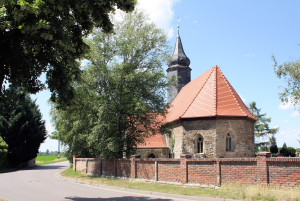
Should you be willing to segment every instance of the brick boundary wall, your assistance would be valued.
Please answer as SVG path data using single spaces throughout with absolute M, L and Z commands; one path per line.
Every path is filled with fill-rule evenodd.
M 98 176 L 121 177 L 133 179 L 142 179 L 156 181 L 176 183 L 206 185 L 220 186 L 221 184 L 232 183 L 269 185 L 290 186 L 300 186 L 300 158 L 291 158 L 287 157 L 275 158 L 270 158 L 270 153 L 267 152 L 257 153 L 257 158 L 226 158 L 204 159 L 194 159 L 189 155 L 181 155 L 180 159 L 159 158 L 155 159 L 143 159 L 138 155 L 134 155 L 129 159 L 120 159 L 102 160 L 99 158 L 81 158 L 73 157 L 73 170 L 92 175 Z

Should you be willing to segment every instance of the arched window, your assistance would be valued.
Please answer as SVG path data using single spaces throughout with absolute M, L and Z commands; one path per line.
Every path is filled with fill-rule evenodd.
M 148 158 L 156 158 L 156 156 L 152 153 L 150 154 L 149 154 Z
M 203 139 L 200 135 L 200 137 L 198 137 L 196 145 L 197 145 L 197 153 L 203 153 Z
M 229 133 L 227 133 L 226 140 L 226 151 L 231 151 L 232 149 L 231 137 Z

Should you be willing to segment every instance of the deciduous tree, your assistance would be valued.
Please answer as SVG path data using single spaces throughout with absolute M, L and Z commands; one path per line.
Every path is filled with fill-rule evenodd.
M 71 106 L 66 110 L 54 110 L 54 119 L 58 133 L 55 137 L 61 137 L 62 141 L 69 145 L 70 151 L 74 154 L 85 154 L 77 150 L 74 144 L 82 150 L 86 148 L 86 154 L 101 155 L 102 158 L 117 158 L 122 157 L 125 152 L 127 156 L 132 154 L 137 143 L 142 142 L 143 138 L 156 132 L 160 127 L 161 121 L 157 121 L 157 117 L 165 113 L 165 88 L 167 84 L 163 71 L 162 65 L 167 63 L 168 57 L 168 49 L 166 41 L 166 35 L 153 24 L 148 21 L 142 13 L 136 12 L 123 16 L 122 22 L 115 22 L 115 34 L 107 34 L 98 29 L 93 32 L 92 38 L 87 41 L 92 50 L 87 58 L 90 62 L 85 69 L 80 83 L 74 83 L 76 87 L 75 104 Z
M 56 101 L 67 102 L 73 96 L 71 82 L 80 75 L 80 70 L 78 61 L 88 50 L 88 46 L 83 42 L 83 37 L 91 33 L 94 27 L 99 27 L 105 32 L 111 32 L 113 27 L 109 17 L 109 13 L 114 12 L 116 8 L 126 11 L 134 10 L 135 0 L 86 0 L 84 1 L 76 0 L 3 0 L 0 3 L 0 95 L 3 93 L 5 81 L 11 83 L 15 86 L 21 86 L 31 93 L 35 93 L 42 89 L 47 85 L 52 93 L 51 100 Z M 46 83 L 43 82 L 38 78 L 44 71 L 46 74 Z
M 300 60 L 290 62 L 286 62 L 280 65 L 278 65 L 276 61 L 274 56 L 272 56 L 274 63 L 274 69 L 276 74 L 278 78 L 283 79 L 287 82 L 287 86 L 285 87 L 283 92 L 280 93 L 280 98 L 282 102 L 287 102 L 291 101 L 298 110 L 300 110 Z

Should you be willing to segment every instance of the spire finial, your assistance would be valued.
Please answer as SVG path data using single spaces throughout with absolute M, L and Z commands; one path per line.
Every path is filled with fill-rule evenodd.
M 177 24 L 178 34 L 179 36 L 179 31 L 180 25 L 179 25 L 181 20 L 178 16 L 178 21 L 177 19 L 178 23 Z
M 178 23 L 177 25 L 178 33 L 174 50 L 173 54 L 170 61 L 169 66 L 170 67 L 178 66 L 189 67 L 190 63 L 190 62 L 189 58 L 185 55 L 181 41 L 179 33 L 179 29 L 180 27 L 179 23 L 181 19 L 178 16 Z

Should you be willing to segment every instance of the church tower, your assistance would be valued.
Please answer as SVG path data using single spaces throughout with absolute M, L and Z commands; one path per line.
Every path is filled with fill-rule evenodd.
M 182 87 L 189 83 L 191 80 L 191 68 L 189 67 L 190 63 L 190 60 L 186 55 L 184 51 L 179 33 L 179 25 L 178 28 L 178 33 L 174 51 L 172 56 L 170 60 L 169 67 L 167 70 L 167 73 L 168 81 L 171 81 L 173 78 L 176 84 L 169 86 L 168 91 L 168 103 L 170 103 L 173 101 L 180 91 Z

